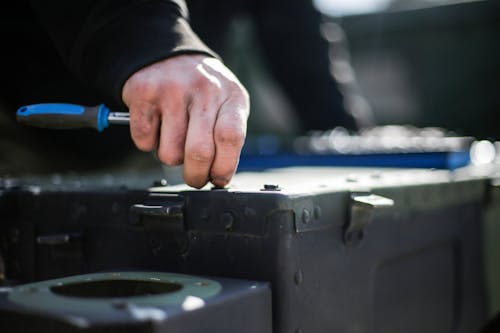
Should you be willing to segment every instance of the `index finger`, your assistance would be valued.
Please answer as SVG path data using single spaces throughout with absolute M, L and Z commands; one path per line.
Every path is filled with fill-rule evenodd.
M 221 187 L 227 185 L 236 171 L 238 164 L 240 155 L 246 136 L 246 124 L 249 112 L 248 103 L 242 98 L 233 97 L 228 99 L 221 105 L 214 129 L 214 138 L 216 149 L 214 161 L 211 168 L 210 177 L 213 184 Z

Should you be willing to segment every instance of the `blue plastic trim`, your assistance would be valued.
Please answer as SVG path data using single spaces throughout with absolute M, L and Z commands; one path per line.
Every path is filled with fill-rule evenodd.
M 61 103 L 42 103 L 40 104 L 35 104 L 21 107 L 17 111 L 17 115 L 23 117 L 27 117 L 33 115 L 51 114 L 70 115 L 81 115 L 85 112 L 85 107 L 81 105 Z
M 99 132 L 101 132 L 106 128 L 110 125 L 109 124 L 108 118 L 110 110 L 103 104 L 102 103 L 99 107 L 97 124 L 97 128 Z

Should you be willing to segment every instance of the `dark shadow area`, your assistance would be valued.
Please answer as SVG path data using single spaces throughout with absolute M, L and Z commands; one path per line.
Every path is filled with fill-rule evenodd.
M 129 280 L 124 279 L 120 280 L 86 281 L 82 282 L 65 284 L 60 286 L 54 286 L 49 289 L 56 294 L 71 297 L 94 298 L 107 298 L 122 297 L 145 296 L 164 294 L 171 293 L 182 289 L 182 285 L 174 283 L 155 281 L 151 281 Z

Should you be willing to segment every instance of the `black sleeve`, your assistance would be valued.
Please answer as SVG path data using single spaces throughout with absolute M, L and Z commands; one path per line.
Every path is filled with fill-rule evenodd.
M 320 35 L 320 27 L 321 17 L 310 0 L 304 0 L 288 1 L 285 6 L 280 0 L 261 0 L 256 7 L 257 27 L 259 31 L 259 38 L 263 46 L 263 51 L 269 61 L 269 67 L 278 81 L 283 87 L 297 111 L 305 130 L 327 130 L 339 125 L 352 130 L 357 128 L 355 120 L 343 105 L 343 98 L 336 81 L 330 72 L 329 47 L 327 41 Z
M 177 54 L 186 53 L 200 53 L 217 57 L 195 34 L 189 26 L 187 9 L 183 0 L 86 0 L 31 0 L 32 7 L 53 41 L 63 60 L 72 72 L 84 82 L 91 85 L 117 103 L 122 104 L 121 91 L 126 80 L 136 71 L 155 62 Z

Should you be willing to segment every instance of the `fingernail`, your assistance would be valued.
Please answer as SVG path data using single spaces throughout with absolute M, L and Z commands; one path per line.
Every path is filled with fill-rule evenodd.
M 226 178 L 220 177 L 215 177 L 217 178 L 212 178 L 211 181 L 214 185 L 222 187 L 226 186 L 229 182 L 230 180 Z

